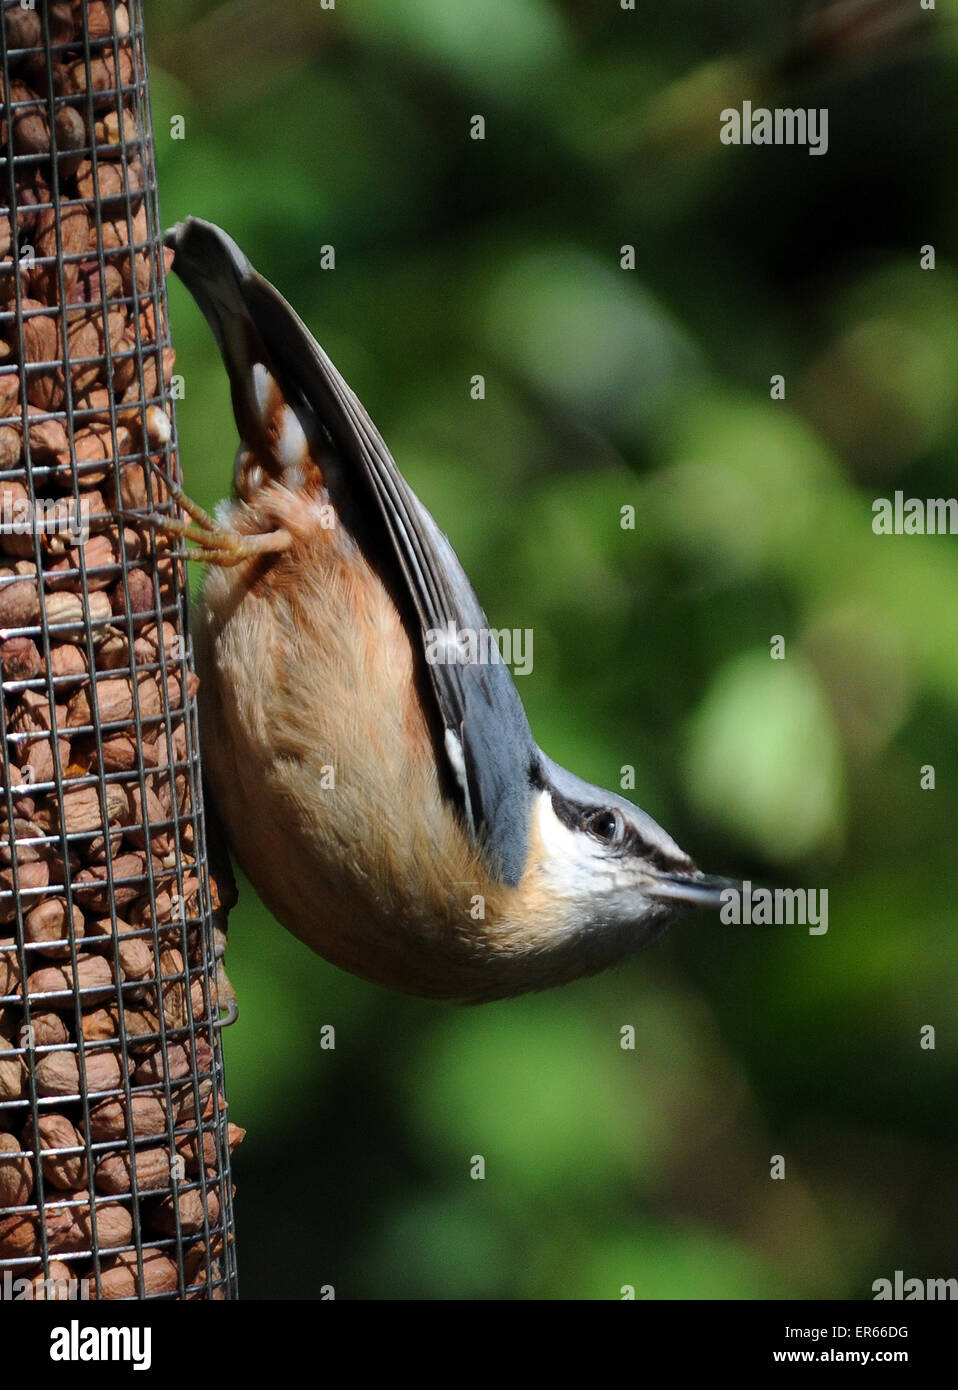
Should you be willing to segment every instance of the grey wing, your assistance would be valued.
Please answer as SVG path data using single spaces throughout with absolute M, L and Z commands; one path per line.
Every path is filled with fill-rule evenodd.
M 525 866 L 529 834 L 530 784 L 538 779 L 541 756 L 509 668 L 499 659 L 487 663 L 458 661 L 450 664 L 426 664 L 432 690 L 445 726 L 460 747 L 451 744 L 446 751 L 465 791 L 465 809 L 477 839 L 484 843 L 504 883 L 519 884 Z M 484 631 L 489 628 L 486 617 L 452 547 L 426 509 L 403 482 L 414 507 L 419 531 L 428 549 L 431 568 L 444 579 L 444 591 L 448 596 L 447 616 L 459 630 Z M 422 632 L 444 626 L 441 622 L 425 625 Z M 491 656 L 498 657 L 498 648 L 490 643 Z M 425 623 L 422 608 L 417 604 L 421 622 Z
M 421 666 L 445 734 L 438 756 L 444 758 L 471 834 L 488 859 L 489 867 L 504 883 L 518 884 L 525 866 L 529 831 L 530 784 L 539 765 L 539 754 L 510 671 L 502 661 L 425 660 L 429 633 L 467 630 L 477 634 L 489 631 L 485 615 L 451 545 L 406 483 L 367 411 L 296 313 L 274 287 L 258 274 L 229 237 L 214 225 L 191 218 L 167 235 L 175 253 L 174 267 L 209 320 L 225 354 L 236 335 L 228 318 L 245 320 L 244 353 L 261 343 L 268 367 L 289 402 L 314 418 L 350 475 L 363 485 L 380 518 L 392 561 L 418 620 Z

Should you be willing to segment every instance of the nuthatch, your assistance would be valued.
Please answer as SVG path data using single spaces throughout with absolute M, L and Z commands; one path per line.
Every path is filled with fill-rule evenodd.
M 191 218 L 167 234 L 175 267 L 209 322 L 224 356 L 241 443 L 234 472 L 234 499 L 211 518 L 177 492 L 192 520 L 169 528 L 195 541 L 208 569 L 199 606 L 198 659 L 204 768 L 233 852 L 265 903 L 282 923 L 324 958 L 362 977 L 409 993 L 459 1002 L 480 1002 L 556 985 L 610 966 L 656 938 L 683 907 L 717 908 L 726 880 L 706 877 L 649 815 L 619 796 L 592 786 L 550 760 L 536 745 L 508 666 L 501 659 L 427 661 L 429 633 L 488 633 L 487 619 L 451 546 L 404 479 L 363 406 L 290 306 L 219 227 Z

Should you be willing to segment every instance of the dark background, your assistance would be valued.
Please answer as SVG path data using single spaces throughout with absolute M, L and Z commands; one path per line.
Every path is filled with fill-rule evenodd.
M 330 968 L 278 928 L 246 885 L 231 921 L 230 971 L 242 1012 L 226 1039 L 232 1117 L 250 1131 L 235 1160 L 241 1288 L 246 1296 L 315 1298 L 329 1284 L 339 1297 L 617 1298 L 625 1284 L 643 1298 L 868 1298 L 877 1277 L 958 1275 L 955 779 L 958 774 L 958 559 L 955 537 L 873 535 L 874 498 L 953 496 L 958 439 L 958 278 L 954 272 L 957 43 L 948 5 L 849 0 L 837 7 L 694 0 L 625 12 L 612 0 L 349 0 L 341 5 L 167 1 L 147 5 L 161 202 L 167 223 L 193 213 L 220 222 L 299 309 L 372 413 L 404 471 L 456 546 L 495 626 L 535 629 L 535 670 L 518 684 L 546 751 L 591 780 L 617 788 L 623 764 L 636 767 L 636 798 L 709 870 L 830 891 L 828 935 L 690 919 L 621 970 L 547 995 L 463 1011 L 391 995 Z M 199 311 L 172 285 L 174 335 L 187 390 L 178 417 L 187 487 L 205 505 L 227 494 L 236 439 L 224 371 Z M 829 151 L 721 145 L 720 110 L 752 104 L 829 108 Z M 786 375 L 786 400 L 769 399 L 772 374 Z M 770 1181 L 771 1155 L 785 1156 L 786 1180 Z M 622 245 L 635 245 L 637 269 L 619 269 Z M 475 113 L 486 117 L 485 142 L 468 138 Z M 486 377 L 486 400 L 469 399 L 473 374 Z M 935 246 L 937 269 L 919 269 L 923 245 Z M 635 1051 L 619 1047 L 622 1026 L 635 1026 Z M 321 246 L 335 247 L 335 270 L 320 269 Z M 486 1158 L 485 1181 L 468 1176 L 475 1154 Z M 624 505 L 636 507 L 636 530 L 619 527 Z M 785 660 L 769 659 L 773 635 L 785 637 Z M 927 1024 L 938 1030 L 934 1051 L 918 1045 Z

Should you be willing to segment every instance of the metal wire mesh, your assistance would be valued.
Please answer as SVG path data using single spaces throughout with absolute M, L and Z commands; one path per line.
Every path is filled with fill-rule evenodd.
M 77 0 L 30 9 L 4 4 L 0 146 L 0 631 L 3 784 L 0 805 L 0 1297 L 23 1296 L 68 1296 L 42 1280 L 78 1280 L 70 1292 L 92 1297 L 235 1297 L 230 1147 L 240 1133 L 226 1122 L 213 931 L 221 908 L 208 866 L 182 551 L 132 523 L 132 513 L 169 509 L 169 496 L 151 465 L 177 476 L 169 342 L 140 4 Z

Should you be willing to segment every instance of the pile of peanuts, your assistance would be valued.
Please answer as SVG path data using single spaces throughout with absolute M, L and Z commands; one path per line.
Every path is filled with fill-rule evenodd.
M 15 198 L 0 210 L 0 646 L 4 764 L 0 792 L 0 1298 L 7 1269 L 24 1297 L 224 1297 L 230 1220 L 229 1153 L 243 1134 L 226 1120 L 217 1025 L 219 1011 L 210 924 L 222 925 L 224 905 L 199 860 L 205 847 L 198 806 L 193 676 L 180 626 L 185 607 L 183 567 L 170 545 L 130 517 L 169 501 L 150 460 L 169 472 L 172 425 L 164 403 L 174 361 L 166 341 L 162 251 L 149 226 L 143 67 L 136 5 L 92 0 L 42 4 L 4 6 L 5 73 L 0 74 L 0 200 L 9 200 L 11 155 Z

